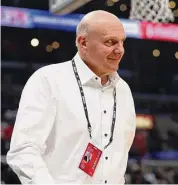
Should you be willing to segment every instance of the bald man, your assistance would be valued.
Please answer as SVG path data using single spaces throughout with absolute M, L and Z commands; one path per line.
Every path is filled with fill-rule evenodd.
M 10 149 L 7 155 L 7 161 L 18 176 L 23 184 L 58 184 L 63 183 L 94 184 L 99 183 L 120 184 L 124 184 L 124 176 L 126 169 L 128 157 L 128 153 L 132 144 L 135 132 L 135 110 L 132 95 L 129 87 L 125 81 L 117 74 L 118 67 L 124 52 L 124 48 L 125 32 L 122 24 L 118 18 L 112 14 L 104 11 L 94 11 L 85 15 L 77 27 L 76 36 L 76 44 L 78 51 L 72 60 L 62 63 L 46 66 L 36 71 L 29 79 L 26 84 L 22 93 L 14 129 L 12 137 Z

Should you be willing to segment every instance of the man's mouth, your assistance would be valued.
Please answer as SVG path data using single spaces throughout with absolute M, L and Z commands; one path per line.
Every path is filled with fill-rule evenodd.
M 117 57 L 119 58 L 109 58 L 107 59 L 113 60 L 117 60 L 117 61 L 121 59 L 121 57 Z

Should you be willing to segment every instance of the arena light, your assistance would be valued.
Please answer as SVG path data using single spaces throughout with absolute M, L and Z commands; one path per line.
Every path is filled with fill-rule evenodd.
M 55 41 L 52 43 L 52 47 L 55 49 L 58 49 L 60 45 L 59 42 Z
M 47 45 L 46 48 L 47 53 L 48 52 L 52 52 L 53 51 L 53 47 L 51 45 Z
M 122 11 L 126 11 L 127 9 L 127 5 L 125 4 L 121 4 L 120 7 L 121 12 Z
M 178 59 L 178 52 L 175 53 L 175 58 Z
M 139 129 L 152 129 L 153 127 L 153 117 L 151 115 L 137 114 L 136 117 L 136 128 Z
M 114 5 L 114 1 L 112 0 L 107 0 L 106 3 L 107 6 L 113 6 Z
M 174 16 L 177 17 L 178 17 L 178 9 L 177 9 L 173 11 Z
M 112 0 L 114 3 L 119 2 L 119 0 Z
M 170 1 L 169 4 L 169 8 L 173 9 L 174 8 L 176 7 L 176 2 L 174 1 Z
M 34 47 L 37 47 L 39 44 L 39 40 L 37 38 L 33 38 L 31 41 L 31 45 Z
M 154 49 L 153 52 L 153 56 L 155 57 L 159 57 L 160 55 L 160 51 L 158 49 Z

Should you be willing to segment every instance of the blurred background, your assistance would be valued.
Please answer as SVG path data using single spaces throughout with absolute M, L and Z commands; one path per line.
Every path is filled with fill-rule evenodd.
M 125 55 L 121 63 L 118 73 L 129 85 L 133 93 L 137 116 L 137 129 L 135 139 L 129 154 L 129 160 L 125 178 L 127 184 L 178 184 L 178 0 L 173 0 L 166 4 L 166 0 L 159 0 L 160 4 L 156 4 L 155 0 L 146 0 L 147 5 L 142 8 L 140 3 L 135 0 L 76 0 L 63 0 L 32 0 L 28 1 L 20 0 L 1 0 L 1 31 L 2 35 L 1 40 L 1 69 L 2 81 L 1 98 L 1 183 L 8 184 L 20 184 L 19 180 L 6 163 L 6 154 L 9 149 L 9 146 L 22 89 L 30 75 L 40 67 L 54 63 L 59 63 L 72 59 L 76 52 L 75 41 L 75 32 L 76 26 L 84 14 L 97 9 L 105 10 L 114 14 L 120 18 L 124 25 L 127 34 L 127 38 L 125 44 Z M 163 13 L 167 12 L 166 16 L 161 14 L 161 18 L 168 18 L 165 20 L 154 20 L 154 17 L 148 18 L 150 14 L 156 15 L 162 5 Z

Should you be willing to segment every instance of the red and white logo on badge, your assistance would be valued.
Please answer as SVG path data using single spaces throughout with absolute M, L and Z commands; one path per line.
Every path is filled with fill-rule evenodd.
M 85 151 L 79 166 L 79 168 L 89 175 L 92 176 L 93 176 L 94 173 L 98 163 L 102 154 L 102 151 L 90 143 L 89 143 Z

